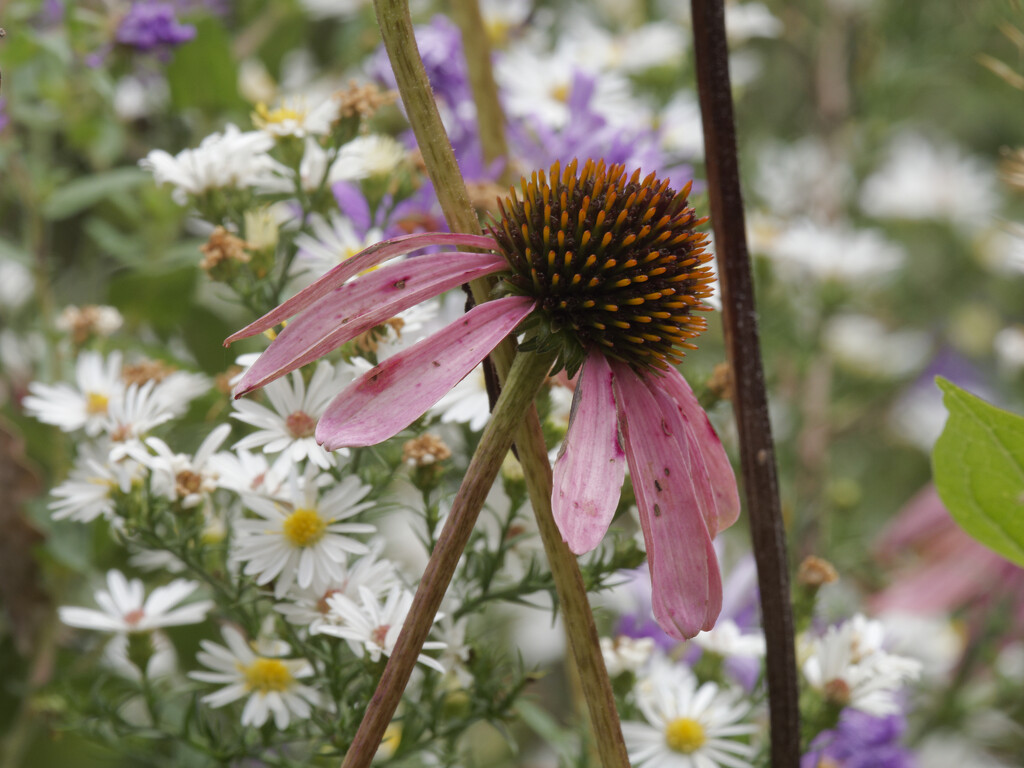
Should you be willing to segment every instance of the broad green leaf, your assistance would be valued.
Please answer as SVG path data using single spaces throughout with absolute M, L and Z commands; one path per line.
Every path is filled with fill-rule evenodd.
M 942 378 L 936 382 L 944 394 L 944 401 L 949 417 L 943 432 L 935 446 L 932 457 L 934 480 L 942 501 L 960 526 L 974 538 L 1016 564 L 1024 566 L 1024 418 L 997 408 Z
M 214 113 L 220 113 L 227 109 L 243 107 L 244 103 L 238 93 L 237 82 L 237 65 L 233 58 L 231 40 L 220 20 L 208 19 L 196 22 L 197 34 L 195 39 L 177 49 L 167 71 L 173 107 L 178 110 L 197 108 Z
M 123 167 L 95 174 L 71 181 L 58 188 L 46 201 L 43 207 L 43 214 L 47 219 L 56 220 L 65 219 L 86 209 L 114 194 L 135 188 L 149 179 L 150 175 L 139 168 L 133 167 Z

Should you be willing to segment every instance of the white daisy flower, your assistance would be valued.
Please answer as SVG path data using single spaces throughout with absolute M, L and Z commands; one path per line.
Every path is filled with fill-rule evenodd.
M 313 214 L 308 220 L 313 234 L 300 234 L 295 239 L 295 245 L 299 248 L 296 269 L 307 269 L 317 278 L 359 252 L 383 239 L 383 233 L 380 229 L 372 228 L 362 237 L 357 235 L 351 220 L 337 212 L 331 212 L 329 221 L 319 214 Z
M 691 641 L 706 651 L 716 654 L 725 658 L 759 658 L 765 656 L 765 640 L 763 635 L 760 631 L 752 633 L 743 633 L 732 619 L 720 619 L 711 630 L 699 632 Z
M 183 454 L 172 452 L 164 441 L 154 437 L 148 438 L 145 442 L 156 454 L 146 462 L 152 473 L 151 478 L 153 491 L 172 501 L 180 502 L 182 508 L 188 509 L 196 507 L 209 497 L 218 487 L 218 476 L 210 461 L 214 453 L 226 439 L 231 429 L 229 424 L 221 424 L 204 439 L 193 457 Z
M 150 455 L 142 442 L 151 430 L 174 417 L 174 412 L 168 409 L 166 403 L 157 397 L 155 392 L 156 382 L 149 381 L 140 386 L 134 384 L 126 388 L 123 399 L 110 401 L 104 422 L 104 426 L 111 442 L 109 457 L 111 461 L 119 461 L 126 457 L 130 457 L 144 464 Z
M 997 210 L 998 202 L 995 173 L 977 159 L 964 157 L 956 145 L 935 143 L 918 134 L 905 133 L 896 137 L 889 146 L 886 162 L 863 183 L 859 204 L 866 214 L 880 218 L 925 219 L 947 219 L 956 224 L 970 228 L 985 224 Z
M 243 449 L 236 448 L 231 451 L 219 452 L 210 457 L 208 464 L 211 471 L 216 474 L 218 486 L 238 494 L 255 494 L 277 499 L 285 489 L 292 463 L 288 456 L 279 456 L 272 464 L 262 452 L 256 453 Z
M 437 635 L 444 647 L 439 660 L 446 672 L 454 677 L 458 684 L 465 688 L 471 687 L 474 679 L 467 666 L 471 656 L 472 650 L 466 641 L 468 618 L 454 619 L 450 613 L 444 613 L 437 624 Z
M 324 184 L 329 185 L 351 177 L 337 153 L 328 150 L 312 137 L 308 136 L 305 140 L 303 154 L 297 170 L 298 179 L 294 169 L 281 165 L 276 169 L 274 178 L 260 186 L 259 191 L 269 193 L 294 193 L 297 181 L 299 186 L 304 190 L 311 193 L 317 190 Z
M 614 678 L 621 674 L 628 672 L 636 672 L 644 666 L 650 660 L 655 649 L 654 641 L 651 637 L 633 638 L 625 635 L 621 635 L 615 638 L 605 637 L 600 637 L 600 647 L 609 676 Z
M 349 554 L 364 555 L 370 550 L 349 534 L 371 534 L 377 529 L 371 524 L 341 522 L 373 506 L 373 502 L 360 502 L 371 489 L 349 475 L 320 498 L 316 480 L 310 466 L 301 481 L 295 472 L 292 476 L 287 501 L 277 501 L 253 495 L 243 496 L 243 502 L 262 519 L 237 521 L 234 526 L 236 535 L 234 559 L 246 563 L 244 574 L 255 577 L 258 584 L 265 585 L 276 578 L 275 595 L 280 600 L 295 582 L 302 589 L 329 580 L 343 580 L 344 566 Z
M 519 44 L 496 59 L 494 73 L 510 115 L 538 119 L 553 128 L 562 128 L 570 119 L 569 99 L 574 85 L 581 75 L 594 77 L 594 92 L 591 102 L 593 108 L 614 125 L 634 124 L 649 118 L 649 110 L 632 96 L 628 79 L 622 74 L 614 71 L 594 72 L 592 67 L 585 66 L 567 45 L 551 53 L 543 53 L 526 44 Z
M 358 598 L 360 588 L 367 588 L 378 598 L 399 582 L 396 564 L 387 559 L 378 559 L 383 546 L 383 541 L 379 539 L 370 543 L 370 551 L 365 555 L 342 565 L 343 577 L 339 579 L 314 578 L 314 582 L 307 588 L 293 588 L 287 596 L 288 602 L 278 603 L 276 608 L 290 623 L 306 627 L 315 635 L 323 624 L 339 621 L 338 615 L 330 611 L 328 601 L 334 594 L 343 594 L 352 599 Z
M 308 460 L 322 469 L 327 469 L 335 463 L 334 457 L 317 443 L 314 435 L 316 423 L 332 399 L 360 373 L 354 366 L 340 362 L 336 369 L 322 360 L 317 366 L 307 388 L 300 370 L 269 384 L 263 390 L 270 402 L 271 408 L 246 399 L 235 400 L 232 417 L 256 427 L 257 431 L 245 437 L 234 445 L 235 450 L 262 447 L 265 453 L 285 453 L 294 464 Z M 347 457 L 348 449 L 341 449 L 335 453 Z
M 339 103 L 333 99 L 328 99 L 311 108 L 308 104 L 305 96 L 286 97 L 276 108 L 270 109 L 263 103 L 257 104 L 252 117 L 254 125 L 262 131 L 275 138 L 290 137 L 304 138 L 311 135 L 324 135 L 330 132 L 332 123 L 339 118 Z
M 330 623 L 324 622 L 318 629 L 318 634 L 327 634 L 345 639 L 353 652 L 360 656 L 366 655 L 373 662 L 391 654 L 412 603 L 413 594 L 400 585 L 394 585 L 382 605 L 370 589 L 363 587 L 359 588 L 360 604 L 343 594 L 337 593 L 328 598 L 329 612 L 335 616 Z M 417 661 L 443 674 L 446 670 L 440 661 L 424 654 L 419 654 Z M 423 644 L 423 650 L 439 650 L 445 648 L 445 642 L 429 641 Z M 439 612 L 434 619 L 435 623 L 443 617 Z
M 362 9 L 372 5 L 371 0 L 300 0 L 300 4 L 309 14 L 314 19 L 338 18 L 345 19 L 358 14 Z
M 877 230 L 856 230 L 844 225 L 823 226 L 806 219 L 786 227 L 782 232 L 752 231 L 756 245 L 752 250 L 760 250 L 778 264 L 780 268 L 789 270 L 798 278 L 808 276 L 821 280 L 834 280 L 838 282 L 876 283 L 887 275 L 901 268 L 905 260 L 905 253 L 902 247 L 889 241 Z
M 68 478 L 51 492 L 55 500 L 49 506 L 54 520 L 68 519 L 78 522 L 88 523 L 100 517 L 113 519 L 115 511 L 115 492 L 128 493 L 134 481 L 141 479 L 145 473 L 145 468 L 130 458 L 117 463 L 109 462 L 109 447 L 105 442 L 98 446 L 83 444 Z
M 225 684 L 223 688 L 202 698 L 203 702 L 215 708 L 223 706 L 248 696 L 240 721 L 243 726 L 261 727 L 273 715 L 275 726 L 280 730 L 286 729 L 293 719 L 305 719 L 311 716 L 313 707 L 321 705 L 321 696 L 312 688 L 297 681 L 315 674 L 312 665 L 304 659 L 284 659 L 269 655 L 260 655 L 251 648 L 239 631 L 227 625 L 221 631 L 227 647 L 207 640 L 200 641 L 202 650 L 197 654 L 197 660 L 212 671 L 196 671 L 188 673 L 190 678 L 204 682 Z
M 387 176 L 395 172 L 401 165 L 407 161 L 408 151 L 402 143 L 390 136 L 383 134 L 372 134 L 358 137 L 344 145 L 339 152 L 336 167 L 332 168 L 332 173 L 337 172 L 337 180 L 357 180 L 375 176 Z
M 97 352 L 85 351 L 77 357 L 75 372 L 75 387 L 65 383 L 51 385 L 35 382 L 29 384 L 29 394 L 22 402 L 27 413 L 44 423 L 56 425 L 64 432 L 72 432 L 82 428 L 91 438 L 99 435 L 104 429 L 111 402 L 119 402 L 124 396 L 125 386 L 121 377 L 122 357 L 117 351 L 105 358 Z
M 160 404 L 175 417 L 182 415 L 186 410 L 191 401 L 209 391 L 211 387 L 211 380 L 203 374 L 185 371 L 173 371 L 154 384 L 153 399 Z
M 740 739 L 756 732 L 758 726 L 743 722 L 750 708 L 729 691 L 724 691 L 711 681 L 700 686 L 695 677 L 684 667 L 662 661 L 653 666 L 650 674 L 636 685 L 637 705 L 648 722 L 622 722 L 622 729 L 630 760 L 635 765 L 649 768 L 751 768 L 755 748 Z
M 184 150 L 173 157 L 164 150 L 154 150 L 138 163 L 152 174 L 157 185 L 173 184 L 175 201 L 184 206 L 189 195 L 199 195 L 211 189 L 226 188 L 242 188 L 256 186 L 269 179 L 279 164 L 267 154 L 274 145 L 274 138 L 261 131 L 242 132 L 234 125 L 228 124 L 223 133 L 214 133 L 204 138 L 197 148 Z
M 804 637 L 801 649 L 803 674 L 810 686 L 830 701 L 843 706 L 849 706 L 875 716 L 884 716 L 902 711 L 895 696 L 906 680 L 918 678 L 921 668 L 919 661 L 883 652 L 884 629 L 880 622 L 870 621 L 860 614 L 839 625 L 829 627 L 824 636 L 808 641 Z
M 119 633 L 146 632 L 159 628 L 199 623 L 205 620 L 207 614 L 213 607 L 214 603 L 208 599 L 175 608 L 201 585 L 197 582 L 178 579 L 165 586 L 156 588 L 146 599 L 143 583 L 138 579 L 128 580 L 119 570 L 110 570 L 107 575 L 107 589 L 95 592 L 95 599 L 101 610 L 73 607 L 60 607 L 59 612 L 61 622 L 74 627 Z
M 143 680 L 143 673 L 137 663 L 132 658 L 133 643 L 141 643 L 146 645 L 141 654 L 146 658 L 145 667 L 145 678 L 152 680 L 173 675 L 177 668 L 177 655 L 173 644 L 166 634 L 157 629 L 144 635 L 138 635 L 133 638 L 123 632 L 113 635 L 103 649 L 103 664 L 123 677 L 139 682 Z

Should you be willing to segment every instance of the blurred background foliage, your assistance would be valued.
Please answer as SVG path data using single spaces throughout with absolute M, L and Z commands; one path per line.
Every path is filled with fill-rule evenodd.
M 879 568 L 872 542 L 911 497 L 930 482 L 928 447 L 903 417 L 932 431 L 938 394 L 929 380 L 938 372 L 1014 411 L 1024 410 L 1024 362 L 999 358 L 993 341 L 1002 329 L 1024 325 L 1024 260 L 1020 238 L 1005 244 L 1005 223 L 1024 221 L 1024 193 L 994 180 L 1004 154 L 1024 144 L 1024 93 L 1006 73 L 1024 74 L 1024 9 L 1018 0 L 891 2 L 863 0 L 765 0 L 781 27 L 777 37 L 753 38 L 743 46 L 745 76 L 735 89 L 746 195 L 753 228 L 777 229 L 801 215 L 875 230 L 906 253 L 905 266 L 893 271 L 852 270 L 852 279 L 819 279 L 766 256 L 753 234 L 762 340 L 794 563 L 811 552 L 826 557 L 864 593 L 885 587 L 890 574 Z M 67 304 L 111 304 L 122 313 L 130 346 L 162 360 L 188 359 L 209 375 L 221 374 L 237 355 L 220 344 L 248 315 L 213 287 L 197 267 L 200 239 L 187 228 L 188 213 L 136 165 L 153 147 L 175 154 L 231 121 L 246 129 L 251 123 L 254 62 L 279 83 L 303 67 L 343 84 L 379 45 L 371 8 L 363 5 L 343 20 L 314 18 L 295 0 L 259 0 L 198 4 L 184 17 L 199 34 L 163 60 L 111 46 L 111 8 L 100 2 L 67 3 L 58 19 L 52 1 L 0 0 L 2 90 L 0 94 L 0 259 L 27 267 L 34 277 L 34 294 L 9 296 L 0 283 L 0 329 L 4 334 L 2 415 L 4 477 L 0 478 L 0 556 L 29 583 L 40 583 L 55 604 L 86 562 L 114 562 L 113 544 L 101 529 L 49 523 L 41 490 L 66 474 L 72 451 L 66 436 L 21 414 L 18 404 L 30 379 L 55 380 L 69 369 L 69 352 L 53 322 Z M 889 142 L 906 129 L 953 147 L 991 174 L 996 196 L 991 218 L 961 224 L 950 218 L 872 218 L 858 204 L 857 190 L 886 161 Z M 56 714 L 68 703 L 34 691 L 47 669 L 70 670 L 91 662 L 61 650 L 57 658 L 22 657 L 15 627 L 0 633 L 0 722 L 33 741 L 25 766 L 143 766 L 146 757 L 116 758 L 68 733 L 51 742 L 46 731 L 48 707 Z M 866 338 L 866 362 L 828 345 L 825 331 L 836 316 L 851 313 L 875 318 L 888 333 L 913 331 L 919 362 L 896 366 L 906 352 Z M 570 2 L 537 2 L 551 13 L 550 36 L 569 32 L 581 13 L 593 13 L 614 28 L 662 16 L 657 0 L 620 4 L 608 1 L 587 10 Z M 680 64 L 637 76 L 636 89 L 663 105 L 677 89 L 694 91 L 692 58 L 685 55 Z M 799 166 L 765 163 L 766 154 L 810 141 L 822 150 L 827 168 L 809 189 Z M 691 381 L 707 381 L 724 355 L 717 320 L 686 366 Z M 35 696 L 36 728 L 18 731 L 25 696 Z M 41 538 L 34 540 L 14 514 L 21 499 Z M 950 188 L 946 194 L 971 212 L 973 188 Z M 427 20 L 447 7 L 426 1 L 415 4 L 417 19 Z M 729 408 L 721 402 L 712 413 L 729 440 Z M 132 101 L 119 87 L 129 75 L 143 85 Z M 381 118 L 401 125 L 395 109 Z M 861 259 L 852 248 L 842 259 Z

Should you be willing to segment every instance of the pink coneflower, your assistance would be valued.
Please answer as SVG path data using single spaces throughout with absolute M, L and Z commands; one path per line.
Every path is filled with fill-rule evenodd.
M 702 223 L 687 202 L 689 186 L 678 192 L 653 176 L 627 175 L 622 166 L 587 161 L 578 177 L 575 160 L 563 172 L 558 164 L 522 183 L 522 201 L 513 189 L 488 237 L 438 233 L 403 237 L 367 248 L 256 322 L 229 338 L 228 342 L 259 333 L 297 314 L 237 386 L 238 397 L 318 358 L 422 300 L 483 275 L 500 273 L 499 297 L 480 305 L 441 331 L 379 364 L 338 395 L 325 411 L 316 428 L 316 439 L 329 449 L 377 444 L 407 427 L 472 370 L 506 336 L 521 326 L 528 336 L 520 351 L 557 353 L 554 371 L 580 372 L 568 433 L 554 469 L 553 511 L 564 539 L 576 554 L 595 548 L 612 520 L 627 464 L 630 470 L 652 574 L 654 616 L 669 633 L 681 639 L 713 626 L 722 604 L 721 580 L 711 537 L 735 521 L 740 507 L 731 466 L 715 433 L 682 375 L 673 366 L 707 324 L 700 316 L 713 279 L 704 247 L 707 235 L 693 230 Z M 444 252 L 389 265 L 348 280 L 382 262 L 430 245 L 464 246 L 491 251 L 486 253 Z

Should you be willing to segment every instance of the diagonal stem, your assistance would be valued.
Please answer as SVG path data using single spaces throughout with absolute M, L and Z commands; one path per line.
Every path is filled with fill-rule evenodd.
M 742 196 L 740 190 L 735 125 L 728 68 L 728 53 L 722 0 L 691 0 L 698 82 L 705 142 L 711 213 L 719 259 L 725 333 L 734 384 L 734 408 L 738 428 L 743 476 L 761 598 L 762 615 L 767 647 L 767 675 L 771 728 L 771 756 L 773 768 L 797 768 L 800 761 L 799 718 L 793 623 L 789 586 L 785 531 L 781 511 L 755 309 L 753 281 L 746 242 Z
M 536 416 L 533 401 L 554 361 L 554 354 L 523 353 L 517 355 L 504 387 L 481 439 L 417 589 L 405 623 L 357 732 L 342 764 L 342 768 L 368 768 L 399 703 L 448 586 L 488 493 L 511 446 L 514 431 L 526 412 L 531 411 Z

